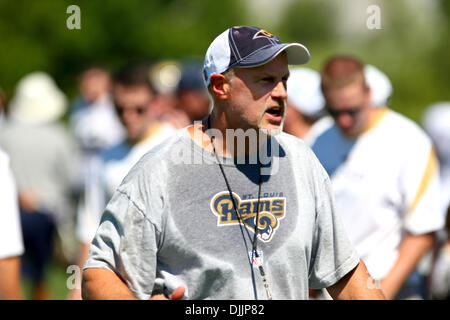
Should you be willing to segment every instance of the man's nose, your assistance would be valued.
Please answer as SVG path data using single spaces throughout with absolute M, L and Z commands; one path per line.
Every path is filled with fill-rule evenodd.
M 126 124 L 135 121 L 135 120 L 138 116 L 135 111 L 135 110 L 130 109 L 132 110 L 124 109 L 121 115 L 121 120 Z
M 283 99 L 283 100 L 287 99 L 287 92 L 285 84 L 283 81 L 279 81 L 272 91 L 272 96 L 274 97 Z

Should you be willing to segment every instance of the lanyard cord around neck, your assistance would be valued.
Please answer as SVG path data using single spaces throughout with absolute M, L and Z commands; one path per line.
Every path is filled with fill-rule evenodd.
M 254 229 L 254 233 L 253 240 L 247 228 L 243 222 L 241 215 L 238 209 L 229 183 L 222 165 L 217 153 L 214 142 L 213 135 L 210 138 L 214 153 L 226 185 L 227 187 L 232 204 L 240 225 L 244 227 L 248 237 L 252 244 L 252 253 L 251 258 L 253 264 L 253 255 L 257 258 L 259 258 L 259 254 L 257 250 L 257 237 L 259 230 L 259 218 L 260 208 L 261 188 L 262 184 L 261 163 L 258 158 L 259 175 L 258 182 L 258 193 L 257 210 Z M 266 278 L 264 269 L 262 263 L 257 263 L 258 268 L 262 277 L 268 300 L 272 300 L 272 298 Z M 210 121 L 210 115 L 207 120 L 207 124 L 208 128 L 211 128 Z

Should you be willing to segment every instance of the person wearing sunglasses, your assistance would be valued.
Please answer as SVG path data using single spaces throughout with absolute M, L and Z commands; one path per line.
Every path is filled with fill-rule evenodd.
M 435 232 L 443 227 L 444 219 L 439 207 L 439 191 L 438 162 L 430 139 L 418 125 L 404 116 L 386 107 L 374 106 L 372 94 L 364 73 L 364 65 L 357 58 L 350 56 L 333 56 L 325 63 L 321 73 L 321 86 L 325 99 L 327 111 L 334 120 L 334 124 L 315 140 L 312 149 L 330 176 L 336 201 L 336 211 L 343 221 L 350 239 L 366 265 L 369 272 L 388 299 L 423 298 L 421 278 L 415 270 L 420 260 L 433 244 Z

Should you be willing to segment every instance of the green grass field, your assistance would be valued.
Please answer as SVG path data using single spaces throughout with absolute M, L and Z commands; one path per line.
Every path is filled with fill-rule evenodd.
M 57 261 L 53 261 L 46 273 L 46 281 L 50 295 L 49 299 L 54 300 L 65 300 L 69 291 L 66 283 L 71 274 L 66 273 L 66 267 L 61 262 Z M 23 297 L 27 300 L 32 299 L 32 289 L 30 281 L 24 278 L 22 280 L 21 286 Z

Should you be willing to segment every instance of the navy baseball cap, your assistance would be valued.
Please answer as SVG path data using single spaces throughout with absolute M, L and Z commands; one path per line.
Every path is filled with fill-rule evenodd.
M 211 75 L 217 73 L 223 73 L 229 69 L 237 67 L 242 68 L 259 66 L 269 62 L 277 56 L 280 52 L 286 51 L 288 59 L 288 63 L 293 65 L 304 64 L 308 62 L 310 58 L 309 50 L 303 45 L 298 43 L 282 43 L 278 37 L 258 27 L 246 26 L 236 26 L 228 29 L 219 35 L 210 45 L 206 53 L 203 69 L 203 78 L 206 86 L 209 85 Z

